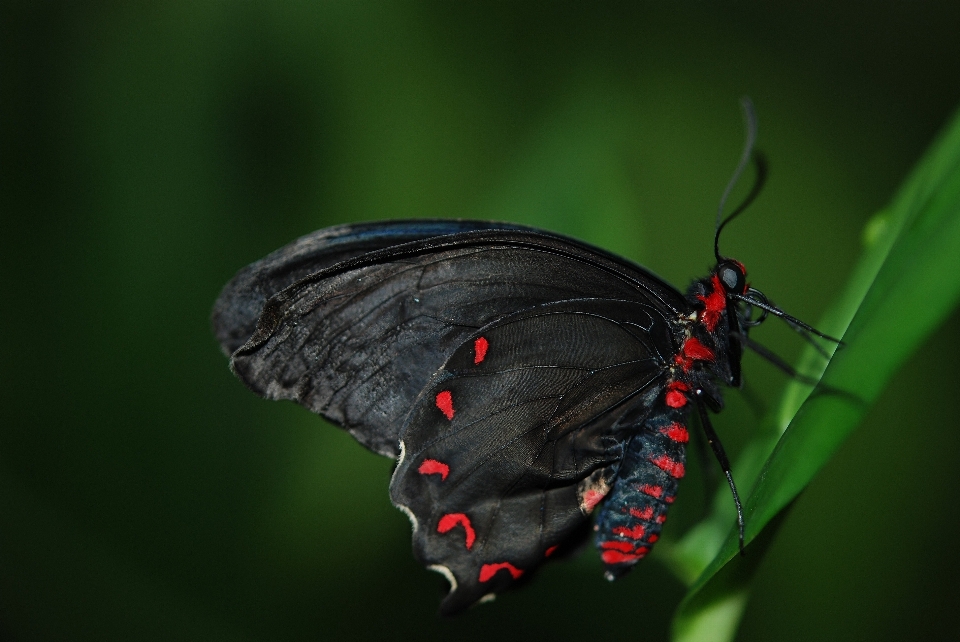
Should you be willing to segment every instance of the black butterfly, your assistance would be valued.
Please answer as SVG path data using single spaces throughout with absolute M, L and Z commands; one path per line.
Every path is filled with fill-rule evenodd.
M 727 460 L 706 412 L 722 408 L 720 385 L 739 387 L 742 349 L 751 346 L 795 375 L 791 369 L 747 338 L 748 329 L 772 312 L 808 336 L 816 331 L 779 310 L 747 284 L 744 266 L 715 252 L 718 264 L 708 276 L 693 283 L 686 296 L 637 264 L 575 240 L 519 225 L 471 221 L 420 220 L 342 225 L 310 234 L 240 271 L 222 292 L 213 310 L 214 331 L 237 376 L 253 391 L 269 399 L 291 399 L 348 430 L 363 446 L 398 461 L 390 486 L 391 501 L 412 519 L 414 555 L 428 568 L 441 572 L 451 584 L 441 612 L 452 614 L 525 578 L 547 559 L 579 543 L 596 508 L 596 540 L 610 579 L 630 569 L 655 543 L 683 473 L 690 413 L 693 407 L 734 493 L 742 538 L 743 516 Z M 717 234 L 758 192 L 765 171 L 757 155 L 758 180 L 744 204 L 717 226 Z M 750 141 L 737 174 L 750 157 Z

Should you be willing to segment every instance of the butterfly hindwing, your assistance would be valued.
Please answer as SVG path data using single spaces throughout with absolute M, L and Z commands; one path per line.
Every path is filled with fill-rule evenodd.
M 544 304 L 498 320 L 474 333 L 456 350 L 417 399 L 402 434 L 403 455 L 391 483 L 391 500 L 409 515 L 414 524 L 414 553 L 425 566 L 444 573 L 452 585 L 441 609 L 451 614 L 533 572 L 544 560 L 582 529 L 592 510 L 610 489 L 623 453 L 625 421 L 649 405 L 663 378 L 666 322 L 652 306 L 619 300 L 590 299 Z
M 687 305 L 678 292 L 638 266 L 562 237 L 522 230 L 480 230 L 435 237 L 372 251 L 340 262 L 296 281 L 270 297 L 262 307 L 254 334 L 234 354 L 231 367 L 254 392 L 271 399 L 292 399 L 347 429 L 360 443 L 381 454 L 397 457 L 400 430 L 415 400 L 447 358 L 477 329 L 517 311 L 552 302 L 578 300 L 587 297 L 642 303 L 651 315 L 660 318 L 681 313 Z M 660 343 L 669 339 L 664 325 Z

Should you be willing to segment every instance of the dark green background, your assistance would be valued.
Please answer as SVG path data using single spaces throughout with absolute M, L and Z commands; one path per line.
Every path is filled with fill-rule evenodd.
M 595 552 L 546 568 L 529 587 L 447 622 L 434 617 L 442 582 L 411 559 L 407 519 L 389 505 L 386 491 L 391 465 L 293 404 L 262 402 L 233 378 L 208 329 L 208 309 L 234 271 L 303 233 L 334 223 L 392 217 L 451 216 L 508 219 L 572 234 L 636 259 L 681 286 L 710 267 L 713 212 L 743 140 L 737 98 L 752 95 L 772 169 L 768 190 L 724 238 L 724 249 L 750 267 L 753 282 L 786 310 L 814 323 L 836 294 L 858 256 L 863 225 L 887 200 L 960 100 L 960 12 L 957 3 L 689 3 L 672 11 L 629 2 L 588 9 L 583 4 L 438 1 L 414 3 L 305 2 L 5 3 L 0 13 L 0 202 L 2 281 L 0 365 L 0 639 L 53 640 L 543 639 L 663 639 L 683 587 L 653 558 L 616 585 L 604 582 Z M 960 637 L 955 608 L 960 600 L 958 378 L 960 318 L 955 313 L 898 375 L 860 429 L 796 504 L 759 575 L 740 633 L 744 640 L 889 639 Z M 734 451 L 759 421 L 735 392 L 716 426 Z M 675 537 L 701 514 L 700 475 L 695 464 L 664 536 Z M 758 396 L 774 404 L 785 378 L 749 356 L 744 369 Z M 792 359 L 801 347 L 793 333 L 770 322 L 753 335 Z

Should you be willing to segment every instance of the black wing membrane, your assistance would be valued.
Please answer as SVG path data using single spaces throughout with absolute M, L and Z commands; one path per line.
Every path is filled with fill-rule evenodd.
M 361 444 L 383 455 L 397 457 L 400 429 L 416 398 L 447 359 L 474 331 L 497 319 L 542 304 L 576 299 L 595 298 L 642 303 L 660 317 L 686 313 L 688 305 L 679 292 L 639 266 L 576 241 L 535 231 L 498 229 L 462 232 L 391 246 L 350 258 L 298 280 L 266 300 L 254 334 L 234 353 L 231 363 L 235 373 L 256 393 L 271 399 L 292 399 L 348 430 Z
M 298 239 L 239 271 L 224 287 L 214 305 L 211 317 L 215 336 L 225 354 L 229 356 L 245 343 L 255 331 L 257 321 L 268 298 L 286 287 L 307 276 L 346 260 L 368 252 L 416 240 L 474 230 L 495 229 L 529 230 L 525 227 L 511 224 L 482 221 L 435 220 L 427 219 L 414 221 L 386 221 L 340 225 L 319 230 Z
M 391 499 L 414 523 L 414 553 L 424 565 L 445 575 L 452 587 L 440 610 L 450 615 L 532 573 L 542 562 L 577 533 L 614 481 L 628 429 L 650 405 L 649 393 L 657 391 L 664 375 L 667 325 L 659 311 L 645 303 L 592 299 L 544 304 L 496 321 L 468 337 L 420 394 L 401 435 L 402 455 L 391 483 Z

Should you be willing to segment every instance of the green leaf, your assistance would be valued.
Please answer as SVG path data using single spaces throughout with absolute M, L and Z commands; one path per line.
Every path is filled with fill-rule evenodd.
M 751 579 L 788 508 L 856 426 L 897 369 L 957 304 L 960 293 L 960 112 L 905 181 L 890 207 L 873 218 L 864 229 L 865 250 L 842 295 L 817 327 L 834 336 L 842 336 L 844 344 L 828 363 L 811 348 L 800 357 L 800 371 L 823 376 L 815 390 L 794 381 L 768 424 L 768 434 L 750 445 L 735 469 L 742 487 L 754 486 L 745 504 L 747 556 L 739 556 L 729 499 L 716 503 L 713 515 L 668 551 L 668 560 L 681 577 L 695 578 L 673 621 L 673 639 L 678 642 L 732 640 L 747 601 Z

